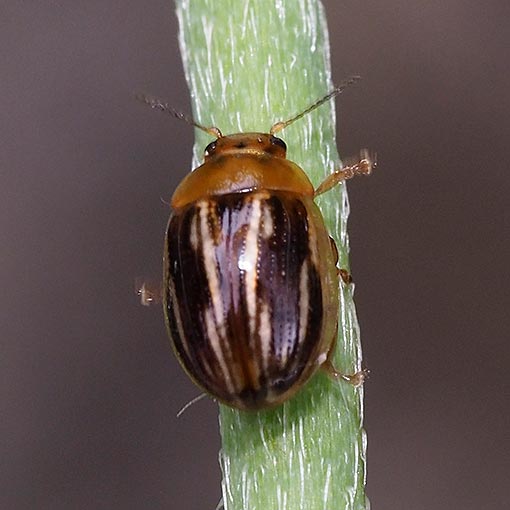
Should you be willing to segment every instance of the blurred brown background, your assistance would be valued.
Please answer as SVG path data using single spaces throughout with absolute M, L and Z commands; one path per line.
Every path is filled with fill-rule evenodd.
M 176 21 L 171 0 L 112 2 L 7 2 L 0 5 L 0 220 L 1 226 L 0 509 L 213 509 L 220 498 L 217 417 L 214 403 L 202 401 L 177 420 L 176 411 L 197 393 L 172 357 L 159 308 L 141 308 L 132 292 L 135 275 L 159 276 L 162 239 L 169 208 L 162 203 L 190 166 L 193 131 L 187 125 L 152 112 L 132 100 L 134 90 L 160 95 L 181 110 L 190 111 L 178 50 Z M 368 435 L 368 492 L 375 510 L 499 509 L 508 507 L 509 459 L 509 201 L 510 69 L 509 1 L 327 1 L 335 81 L 356 72 L 365 79 L 338 100 L 340 153 L 349 155 L 366 146 L 378 150 L 380 165 L 376 175 L 349 185 L 352 210 L 350 225 L 352 264 L 366 362 L 373 372 L 366 388 L 366 428 Z

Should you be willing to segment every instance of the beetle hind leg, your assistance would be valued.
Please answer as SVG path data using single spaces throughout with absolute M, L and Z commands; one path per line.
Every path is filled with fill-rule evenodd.
M 326 372 L 329 376 L 335 380 L 343 380 L 347 382 L 355 387 L 360 387 L 369 376 L 369 369 L 363 369 L 353 374 L 344 374 L 336 369 L 333 364 L 329 357 L 328 357 L 324 363 L 319 367 Z
M 319 368 L 328 374 L 327 375 L 335 380 L 343 380 L 356 387 L 361 386 L 369 375 L 369 369 L 363 369 L 353 374 L 345 374 L 336 369 L 332 361 L 336 344 L 337 337 L 336 333 L 334 339 L 327 354 L 326 358 Z
M 376 155 L 370 153 L 367 149 L 363 149 L 360 153 L 359 159 L 353 163 L 336 170 L 323 181 L 317 188 L 314 193 L 315 197 L 328 191 L 343 181 L 350 179 L 356 175 L 369 175 L 376 166 Z

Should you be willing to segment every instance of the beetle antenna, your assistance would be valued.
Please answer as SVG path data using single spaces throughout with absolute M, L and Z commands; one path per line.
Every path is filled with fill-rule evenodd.
M 273 135 L 277 132 L 282 130 L 292 123 L 308 114 L 326 102 L 343 92 L 347 87 L 361 79 L 361 76 L 352 76 L 342 82 L 330 92 L 312 104 L 303 111 L 291 118 L 285 121 L 280 121 L 276 123 L 272 126 L 270 130 L 270 134 Z
M 190 117 L 181 112 L 178 112 L 167 103 L 159 99 L 141 94 L 136 94 L 135 98 L 153 108 L 169 114 L 203 131 L 216 138 L 222 138 L 223 136 L 220 130 L 216 126 L 207 127 L 197 123 Z
M 176 417 L 179 418 L 187 409 L 207 396 L 207 394 L 205 393 L 201 393 L 183 406 L 177 414 Z

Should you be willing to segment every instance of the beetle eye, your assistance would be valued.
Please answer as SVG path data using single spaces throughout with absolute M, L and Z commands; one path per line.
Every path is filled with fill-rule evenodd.
M 272 146 L 273 145 L 275 145 L 279 147 L 285 151 L 287 150 L 287 147 L 284 141 L 281 139 L 273 136 L 271 139 Z
M 207 146 L 204 152 L 206 156 L 210 156 L 216 149 L 216 147 L 217 145 L 215 140 L 208 145 Z

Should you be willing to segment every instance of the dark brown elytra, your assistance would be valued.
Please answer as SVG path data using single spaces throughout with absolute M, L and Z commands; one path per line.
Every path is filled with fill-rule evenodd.
M 337 301 L 322 295 L 327 290 L 319 268 L 313 265 L 309 247 L 310 235 L 310 214 L 308 208 L 314 204 L 282 192 L 255 192 L 233 193 L 210 198 L 190 205 L 170 220 L 167 234 L 166 309 L 169 331 L 179 358 L 187 371 L 207 391 L 223 402 L 239 407 L 254 409 L 267 406 L 284 395 L 292 393 L 295 383 L 306 378 L 316 369 L 310 360 L 320 357 L 322 344 L 316 336 L 325 335 L 328 327 L 322 324 L 326 317 L 326 305 L 330 314 L 336 310 Z M 253 201 L 259 201 L 264 214 L 271 214 L 271 230 L 259 221 L 255 228 L 260 229 L 256 258 L 256 287 L 251 295 L 246 279 L 247 272 L 240 263 L 249 248 L 250 224 L 254 220 Z M 208 211 L 207 230 L 199 235 L 192 233 L 205 207 Z M 209 321 L 214 317 L 215 330 L 223 330 L 216 342 L 211 338 Z M 212 258 L 219 271 L 212 277 L 206 266 L 207 260 Z M 321 263 L 329 263 L 334 256 L 331 252 L 320 258 Z M 304 299 L 303 292 L 307 295 L 307 310 L 305 315 L 300 306 Z M 321 232 L 320 245 L 330 242 L 327 234 Z M 214 313 L 214 307 L 222 308 L 219 319 Z M 250 297 L 255 302 L 255 310 L 250 312 Z M 221 350 L 222 363 L 218 362 L 217 349 Z M 211 285 L 210 278 L 217 279 L 217 285 Z M 254 327 L 250 328 L 250 316 L 254 318 Z M 334 276 L 330 276 L 327 283 L 334 283 Z M 306 271 L 306 281 L 301 275 Z M 332 337 L 335 331 L 327 331 Z M 190 279 L 181 277 L 189 274 Z

